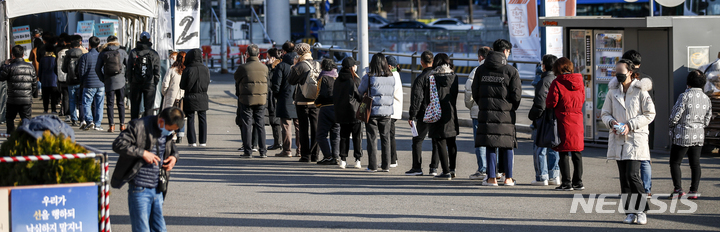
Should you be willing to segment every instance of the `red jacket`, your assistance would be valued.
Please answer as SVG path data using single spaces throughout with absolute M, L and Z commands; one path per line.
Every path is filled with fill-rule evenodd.
M 553 108 L 558 120 L 558 132 L 562 143 L 558 146 L 551 149 L 560 152 L 580 151 L 584 150 L 584 136 L 583 113 L 582 111 L 585 99 L 585 91 L 583 78 L 581 74 L 577 73 L 560 75 L 553 81 L 549 89 L 546 102 L 547 108 Z

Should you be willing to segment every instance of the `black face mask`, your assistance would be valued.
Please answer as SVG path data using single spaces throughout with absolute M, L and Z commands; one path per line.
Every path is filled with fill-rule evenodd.
M 624 83 L 626 81 L 627 77 L 627 75 L 625 74 L 616 74 L 616 76 L 617 80 L 621 83 Z

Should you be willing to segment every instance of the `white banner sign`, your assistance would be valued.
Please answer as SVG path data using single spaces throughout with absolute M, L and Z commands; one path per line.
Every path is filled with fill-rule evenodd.
M 79 21 L 77 27 L 76 32 L 77 30 L 76 34 L 82 36 L 83 40 L 82 41 L 82 46 L 87 49 L 89 49 L 89 38 L 93 36 L 94 32 L 94 21 L 90 20 L 88 21 Z
M 511 50 L 513 60 L 538 62 L 541 60 L 541 49 L 538 25 L 537 4 L 536 0 L 506 0 L 507 6 L 507 18 L 509 29 L 511 42 L 513 46 L 512 51 Z
M 30 32 L 29 25 L 27 25 L 23 26 L 13 27 L 13 40 L 15 45 L 21 45 L 25 50 L 23 56 L 26 62 L 29 62 L 29 56 L 31 52 L 32 48 L 31 40 L 32 42 L 32 40 Z
M 119 20 L 115 19 L 101 19 L 100 22 L 102 24 L 109 23 L 113 23 L 114 25 L 114 36 L 118 37 L 119 25 Z
M 191 49 L 200 48 L 200 40 L 199 36 L 200 26 L 200 8 L 199 1 L 176 1 L 177 5 L 175 7 L 174 30 L 174 37 L 175 49 L 178 50 Z
M 576 10 L 576 0 L 545 0 L 545 9 L 546 17 L 571 16 L 575 16 Z M 552 54 L 558 57 L 563 57 L 563 28 L 555 26 L 547 26 L 546 29 L 546 41 L 545 39 L 546 53 L 548 54 Z

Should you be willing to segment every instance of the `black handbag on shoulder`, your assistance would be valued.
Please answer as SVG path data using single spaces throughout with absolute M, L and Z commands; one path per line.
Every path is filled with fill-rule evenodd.
M 553 109 L 549 108 L 546 108 L 541 117 L 536 121 L 537 131 L 535 142 L 536 146 L 550 148 L 555 147 L 561 144 L 561 140 L 559 136 L 558 129 L 558 122 Z

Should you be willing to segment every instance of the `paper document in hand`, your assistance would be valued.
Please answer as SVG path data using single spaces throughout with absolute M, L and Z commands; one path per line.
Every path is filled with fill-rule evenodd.
M 417 137 L 418 135 L 417 129 L 416 127 L 416 123 L 417 122 L 413 121 L 411 123 L 411 132 L 413 137 Z

